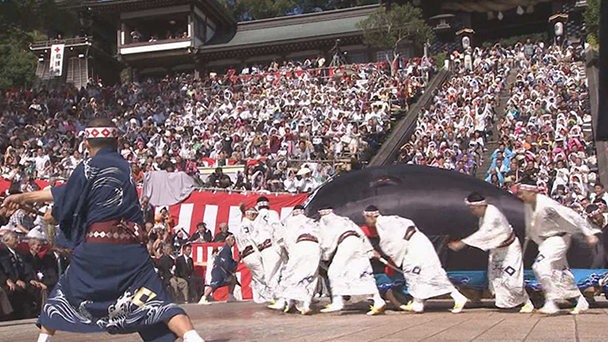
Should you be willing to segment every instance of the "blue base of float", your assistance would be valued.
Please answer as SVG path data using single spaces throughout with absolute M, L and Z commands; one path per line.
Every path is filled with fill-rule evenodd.
M 479 290 L 483 290 L 488 288 L 487 271 L 452 271 L 447 273 L 450 280 L 454 285 L 467 287 Z M 599 288 L 598 281 L 608 274 L 608 269 L 571 269 L 579 289 L 583 291 L 588 288 L 593 287 Z M 391 278 L 385 274 L 375 274 L 377 287 L 382 291 L 386 291 L 390 289 L 401 290 L 404 294 L 408 294 L 405 280 L 401 274 L 397 274 Z M 536 280 L 532 270 L 524 270 L 524 282 L 527 289 L 535 291 L 541 291 L 540 286 Z M 608 300 L 608 286 L 604 285 L 602 291 Z

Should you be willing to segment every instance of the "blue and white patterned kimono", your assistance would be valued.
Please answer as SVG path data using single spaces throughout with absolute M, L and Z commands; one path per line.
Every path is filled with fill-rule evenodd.
M 138 332 L 144 341 L 163 342 L 173 341 L 177 338 L 168 328 L 165 322 L 176 315 L 185 313 L 180 307 L 170 301 L 154 268 L 152 261 L 144 245 L 135 243 L 129 244 L 91 243 L 85 241 L 88 227 L 93 223 L 122 219 L 143 226 L 143 219 L 136 188 L 131 179 L 130 166 L 124 158 L 112 149 L 102 149 L 92 159 L 88 159 L 79 164 L 66 185 L 51 188 L 54 200 L 53 216 L 58 223 L 62 232 L 75 246 L 71 264 L 59 281 L 42 310 L 38 323 L 49 329 L 82 333 L 101 332 L 120 334 Z

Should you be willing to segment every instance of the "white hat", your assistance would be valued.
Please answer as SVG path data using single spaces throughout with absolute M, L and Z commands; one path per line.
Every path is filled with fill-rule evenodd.
M 297 174 L 298 175 L 300 176 L 308 174 L 312 171 L 311 170 L 305 167 L 304 167 L 300 169 Z
M 47 240 L 47 236 L 46 234 L 40 226 L 37 226 L 29 231 L 26 236 L 27 239 L 33 239 L 45 241 Z

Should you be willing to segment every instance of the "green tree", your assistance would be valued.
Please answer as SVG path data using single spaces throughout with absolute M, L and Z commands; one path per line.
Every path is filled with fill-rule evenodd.
M 599 45 L 600 37 L 599 38 L 600 30 L 600 6 L 601 0 L 587 0 L 587 8 L 583 15 L 586 28 L 587 28 L 588 36 L 587 38 L 588 42 L 596 47 Z
M 237 21 L 242 21 L 264 19 L 282 16 L 293 13 L 298 6 L 298 2 L 295 0 L 219 0 L 219 1 Z
M 275 18 L 273 17 L 283 16 L 294 10 L 296 6 L 296 2 L 293 0 L 242 0 L 243 6 L 247 9 L 247 13 L 251 18 L 256 20 L 258 19 Z
M 49 39 L 44 33 L 54 32 L 73 33 L 78 24 L 74 12 L 67 9 L 71 7 L 80 0 L 65 0 L 60 3 L 62 7 L 58 7 L 55 0 L 0 0 L 0 90 L 22 87 L 31 85 L 34 77 L 36 58 L 29 50 L 29 46 L 32 42 Z
M 358 23 L 357 26 L 364 31 L 364 43 L 369 46 L 387 49 L 392 49 L 395 60 L 398 56 L 399 45 L 406 40 L 411 40 L 415 46 L 420 46 L 432 37 L 432 31 L 431 27 L 427 25 L 423 18 L 422 10 L 407 3 L 403 5 L 392 6 L 389 12 L 384 6 L 380 7 L 366 19 Z

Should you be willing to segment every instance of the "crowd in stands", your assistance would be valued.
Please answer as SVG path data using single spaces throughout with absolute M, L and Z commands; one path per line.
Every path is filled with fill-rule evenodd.
M 323 58 L 301 63 L 273 63 L 266 68 L 248 67 L 240 73 L 230 69 L 223 77 L 213 74 L 203 80 L 186 75 L 107 86 L 92 80 L 82 89 L 73 88 L 8 91 L 0 100 L 0 149 L 3 153 L 0 168 L 4 180 L 9 181 L 11 193 L 39 190 L 36 180 L 45 179 L 51 186 L 67 179 L 75 168 L 88 154 L 84 146 L 84 128 L 87 121 L 98 116 L 111 117 L 121 132 L 119 152 L 131 163 L 133 180 L 141 184 L 145 172 L 163 170 L 169 172 L 183 171 L 198 179 L 202 186 L 235 190 L 309 192 L 337 173 L 350 169 L 351 160 L 371 155 L 391 127 L 394 113 L 407 110 L 423 91 L 434 69 L 430 59 L 397 60 L 394 70 L 389 63 L 373 63 L 326 69 Z M 53 246 L 58 229 L 46 224 L 41 213 L 24 209 L 8 212 L 6 208 L 0 208 L 2 244 L 0 248 L 0 320 L 33 317 L 69 263 L 69 252 Z M 176 228 L 171 216 L 164 208 L 157 216 L 145 197 L 141 199 L 149 239 L 147 246 L 161 276 L 177 301 L 197 301 L 203 289 L 203 279 L 195 274 L 189 244 L 196 242 L 223 242 L 231 234 L 225 222 L 216 236 L 201 222 L 193 235 Z M 232 178 L 223 172 L 224 166 L 241 166 L 241 170 Z M 216 169 L 206 177 L 201 170 Z
M 480 48 L 470 49 L 465 53 L 453 52 L 451 56 L 452 76 L 435 92 L 431 104 L 419 114 L 416 129 L 409 142 L 402 147 L 398 162 L 438 167 L 467 174 L 474 175 L 481 164 L 486 142 L 495 118 L 495 111 L 498 104 L 498 96 L 504 87 L 510 68 L 509 60 L 514 53 L 513 49 L 504 48 L 497 45 L 491 48 Z
M 516 80 L 509 90 L 510 99 L 507 104 L 504 117 L 499 120 L 497 128 L 500 146 L 492 155 L 492 165 L 487 172 L 491 182 L 506 189 L 528 177 L 536 179 L 538 186 L 546 193 L 562 204 L 581 212 L 590 202 L 604 197 L 603 186 L 599 181 L 597 170 L 597 162 L 593 137 L 585 66 L 575 48 L 571 46 L 563 48 L 558 46 L 545 47 L 537 43 L 529 51 L 523 46 L 518 47 L 525 52 L 525 58 L 519 59 Z
M 528 40 L 510 47 L 495 46 L 486 48 L 469 49 L 463 53 L 453 52 L 450 58 L 452 77 L 435 93 L 431 104 L 420 113 L 415 132 L 408 143 L 402 147 L 398 162 L 439 167 L 475 176 L 481 174 L 489 182 L 505 190 L 514 191 L 514 186 L 527 179 L 535 180 L 542 191 L 561 203 L 582 213 L 587 205 L 595 201 L 605 205 L 606 194 L 597 174 L 597 160 L 594 146 L 586 76 L 580 47 L 551 45 Z M 491 166 L 486 170 L 479 170 L 488 139 L 495 124 L 498 148 L 490 154 Z M 504 90 L 509 98 L 504 109 L 504 116 L 496 117 L 496 109 L 499 104 L 499 94 Z M 507 85 L 507 77 L 512 70 L 516 77 L 512 83 Z
M 305 175 L 312 178 L 306 182 L 316 186 L 340 171 L 334 161 L 370 158 L 394 120 L 393 113 L 406 109 L 422 92 L 434 68 L 427 57 L 399 61 L 397 72 L 393 74 L 389 63 L 358 64 L 345 67 L 318 69 L 325 63 L 320 59 L 314 61 L 274 63 L 265 68 L 249 67 L 239 73 L 231 68 L 223 77 L 211 73 L 209 77 L 200 79 L 185 75 L 107 86 L 92 81 L 80 90 L 69 88 L 60 90 L 14 91 L 4 94 L 0 123 L 0 150 L 5 152 L 1 167 L 3 176 L 24 191 L 32 178 L 66 178 L 86 154 L 83 144 L 83 131 L 86 121 L 97 116 L 110 116 L 122 132 L 120 153 L 133 164 L 133 179 L 141 183 L 145 172 L 156 170 L 182 171 L 197 177 L 200 168 L 242 164 L 246 168 L 236 177 L 206 184 L 233 189 L 286 191 L 310 191 L 314 186 L 298 184 Z

